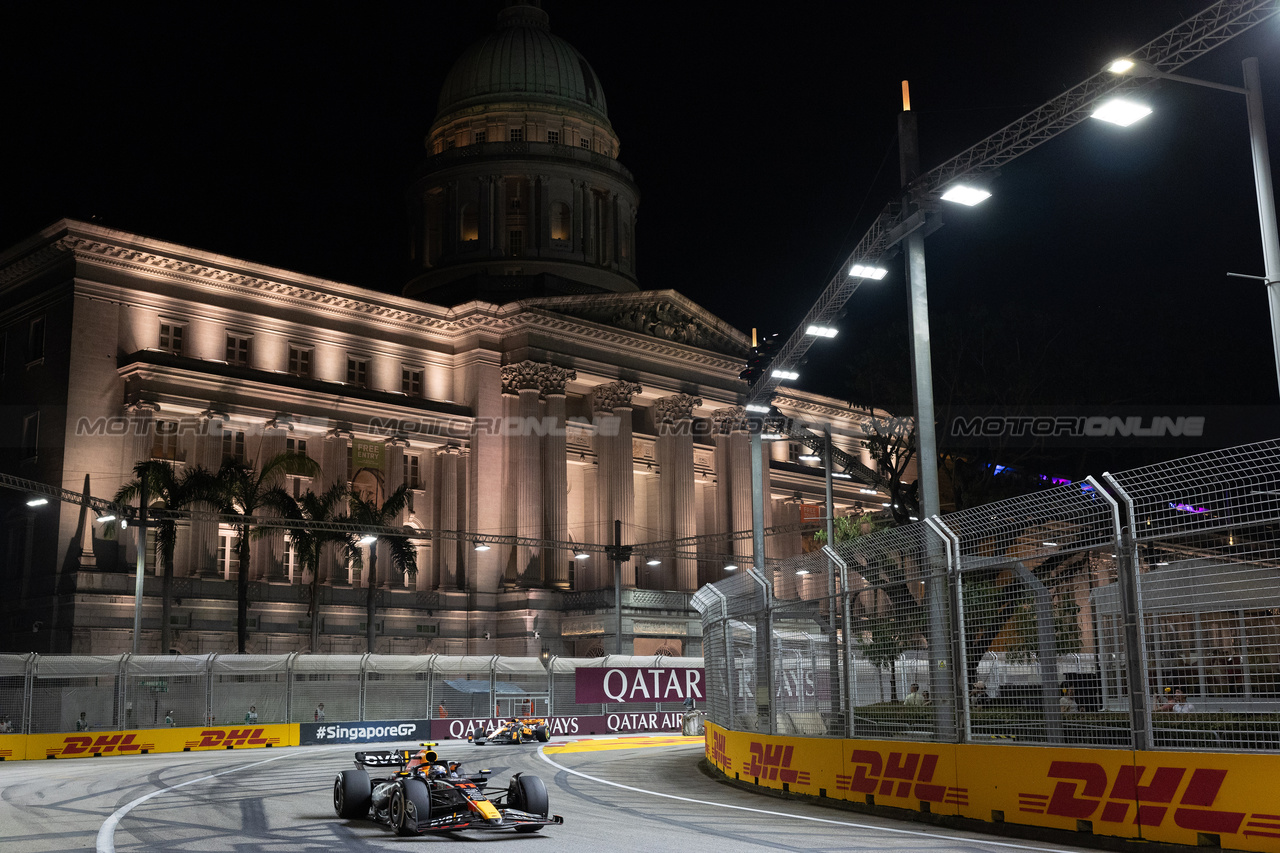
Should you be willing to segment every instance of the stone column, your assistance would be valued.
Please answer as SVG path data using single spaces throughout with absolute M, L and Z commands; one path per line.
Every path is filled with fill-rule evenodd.
M 254 542 L 251 553 L 253 572 L 250 576 L 252 580 L 281 581 L 285 579 L 283 560 L 285 534 L 282 528 L 270 528 L 263 537 Z M 286 433 L 293 428 L 286 420 L 282 418 L 269 420 L 264 426 L 256 459 L 258 470 L 277 455 L 285 450 Z M 285 487 L 287 483 L 284 477 L 278 476 L 274 481 L 264 484 L 269 488 L 273 486 Z M 256 512 L 263 515 L 275 515 L 261 506 Z
M 335 429 L 327 432 L 323 440 L 321 464 L 322 470 L 318 490 L 322 493 L 338 483 L 347 483 L 347 451 L 352 434 L 345 430 Z M 334 585 L 345 586 L 348 582 L 345 566 L 345 557 L 342 548 L 336 545 L 329 545 L 321 551 L 319 567 L 319 582 L 323 585 Z M 338 514 L 342 514 L 343 508 L 338 508 Z
M 531 212 L 536 215 L 536 219 L 531 223 L 531 232 L 535 237 L 536 241 L 533 248 L 535 256 L 541 256 L 551 244 L 550 225 L 550 197 L 551 175 L 539 174 L 536 180 L 536 205 Z
M 136 477 L 134 470 L 137 463 L 150 461 L 156 426 L 154 417 L 159 410 L 159 405 L 149 401 L 136 401 L 126 407 L 131 429 L 131 446 L 125 459 L 125 469 L 122 473 L 122 483 L 132 482 Z M 128 562 L 128 571 L 132 574 L 137 554 L 137 538 L 131 526 L 123 535 L 126 540 L 126 554 Z
M 387 498 L 404 483 L 404 452 L 409 443 L 404 437 L 397 436 L 387 440 L 383 473 Z M 406 586 L 406 579 L 397 573 L 390 558 L 390 550 L 386 542 L 380 539 L 378 545 L 378 572 L 380 576 L 378 580 L 380 588 L 400 588 Z M 407 514 L 407 508 L 388 521 L 388 526 L 400 527 L 404 525 Z
M 546 434 L 542 439 L 544 534 L 547 538 L 559 542 L 568 541 L 568 499 L 566 409 L 566 382 L 576 379 L 576 372 L 546 364 L 541 373 L 541 388 L 546 404 L 545 414 Z M 551 547 L 544 556 L 544 577 L 548 585 L 563 589 L 568 587 L 570 552 L 562 547 Z
M 631 418 L 632 414 L 631 399 L 643 389 L 638 384 L 622 380 L 595 387 L 593 407 L 597 413 L 597 437 L 605 437 L 604 454 L 597 448 L 597 454 L 600 460 L 600 481 L 598 485 L 598 504 L 603 510 L 600 516 L 602 531 L 600 542 L 613 543 L 614 520 L 622 520 L 625 545 L 632 532 L 634 517 L 634 456 Z M 622 565 L 622 583 L 624 587 L 635 587 L 635 568 L 634 559 Z M 609 586 L 612 582 L 612 566 L 605 565 L 606 578 L 600 586 Z M 606 410 L 610 415 L 600 417 Z M 611 431 L 613 435 L 602 435 Z
M 437 453 L 439 476 L 439 520 L 437 526 L 443 531 L 459 531 L 458 516 L 458 475 L 459 447 L 451 443 Z M 436 564 L 439 588 L 443 590 L 453 590 L 458 588 L 458 565 L 459 541 L 452 539 L 441 539 L 433 549 L 433 558 Z
M 219 469 L 221 461 L 223 426 L 229 418 L 225 413 L 210 409 L 199 414 L 193 462 L 212 472 Z M 193 575 L 204 578 L 218 577 L 218 567 L 216 563 L 219 534 L 218 523 L 212 520 L 192 520 L 190 527 L 191 549 L 191 569 Z M 193 505 L 193 510 L 213 514 L 217 508 L 210 503 L 202 502 Z
M 695 495 L 692 423 L 693 411 L 703 400 L 686 394 L 657 399 L 655 405 L 658 416 L 658 444 L 661 450 L 660 463 L 660 502 L 663 525 L 673 539 L 695 536 L 697 527 L 697 510 Z M 664 588 L 693 593 L 697 588 L 697 560 L 686 557 L 664 559 Z M 689 552 L 692 548 L 679 548 L 683 552 Z
M 724 459 L 726 466 L 719 479 L 720 491 L 727 510 L 727 533 L 752 530 L 751 494 L 750 489 L 750 443 L 746 428 L 745 410 L 741 407 L 736 406 L 716 410 L 712 416 L 717 429 L 717 444 L 721 445 L 720 439 L 723 435 Z M 752 541 L 748 538 L 733 540 L 733 554 L 739 558 L 749 557 L 752 552 Z
M 468 380 L 467 398 L 475 414 L 475 427 L 468 450 L 465 529 L 480 532 L 492 532 L 503 529 L 500 495 L 504 485 L 503 468 L 503 444 L 505 440 L 494 427 L 503 416 L 501 389 L 501 367 L 495 363 L 477 363 Z M 468 571 L 467 588 L 480 593 L 494 593 L 500 589 L 501 569 L 497 559 L 498 548 L 478 553 L 468 546 L 466 550 Z M 485 353 L 486 357 L 496 358 L 496 354 Z
M 512 461 L 510 477 L 514 485 L 515 535 L 541 539 L 543 522 L 540 446 L 537 426 L 540 418 L 539 404 L 542 365 L 529 361 L 502 367 L 503 393 L 518 395 L 518 402 L 515 408 L 515 428 L 508 438 Z M 519 544 L 515 549 L 514 577 L 508 579 L 525 586 L 538 586 L 542 582 L 541 549 Z

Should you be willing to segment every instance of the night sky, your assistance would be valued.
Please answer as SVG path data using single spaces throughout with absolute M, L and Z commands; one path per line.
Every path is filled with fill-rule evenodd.
M 596 71 L 642 199 L 637 237 L 642 287 L 679 290 L 738 328 L 789 332 L 898 186 L 896 123 L 902 78 L 910 79 L 925 169 L 952 156 L 1197 12 L 1207 2 L 901 3 L 877 12 L 857 3 L 616 3 L 546 0 L 552 31 L 580 49 Z M 9 151 L 0 162 L 0 244 L 7 245 L 67 216 L 392 293 L 404 282 L 404 186 L 422 150 L 444 76 L 464 47 L 490 30 L 501 2 L 5 4 L 0 13 L 7 44 L 0 56 Z M 1227 272 L 1263 274 L 1258 221 L 1243 96 L 1165 82 L 1146 97 L 1156 113 L 1126 130 L 1090 120 L 1006 166 L 989 202 L 972 209 L 948 208 L 945 226 L 927 240 L 928 278 L 936 338 L 959 338 L 975 316 L 999 331 L 1000 360 L 1039 371 L 1038 403 L 1276 405 L 1278 396 L 1266 300 L 1261 284 L 1225 277 Z M 812 351 L 802 384 L 835 396 L 896 398 L 905 334 L 905 290 L 900 259 L 887 278 L 854 294 L 837 343 Z M 1280 175 L 1280 20 L 1278 15 L 1181 70 L 1188 75 L 1242 86 L 1241 58 L 1259 56 L 1268 103 L 1272 169 Z M 877 370 L 890 378 L 874 386 L 848 384 Z

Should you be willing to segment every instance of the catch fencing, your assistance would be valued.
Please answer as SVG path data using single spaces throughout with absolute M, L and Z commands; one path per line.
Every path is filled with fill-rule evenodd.
M 242 724 L 252 712 L 259 723 L 300 723 L 317 721 L 322 703 L 325 722 L 445 718 L 486 718 L 519 715 L 606 715 L 614 713 L 681 712 L 682 702 L 577 703 L 574 691 L 578 668 L 646 667 L 701 668 L 702 658 L 608 656 L 599 658 L 471 656 L 419 655 L 326 655 L 52 656 L 34 654 L 0 656 L 0 725 L 7 716 L 14 733 L 35 734 L 73 732 L 83 725 L 97 731 L 137 729 L 190 726 Z
M 708 720 L 735 731 L 814 736 L 1153 749 L 1268 751 L 1280 749 L 1280 441 L 1270 441 L 1205 454 L 1052 488 L 891 529 L 875 530 L 870 518 L 854 522 L 854 535 L 843 542 L 703 587 L 693 599 L 703 618 Z

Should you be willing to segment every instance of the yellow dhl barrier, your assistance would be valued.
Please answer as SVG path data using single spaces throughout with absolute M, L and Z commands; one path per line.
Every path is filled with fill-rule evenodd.
M 26 742 L 26 735 L 14 734 L 0 734 L 0 760 L 21 760 L 25 758 Z
M 261 725 L 195 727 L 7 736 L 0 740 L 0 750 L 6 747 L 8 736 L 25 738 L 25 759 L 76 758 L 147 754 L 151 753 L 296 746 L 299 742 L 299 726 L 295 724 L 267 724 Z
M 1164 752 L 1000 745 L 950 744 L 800 738 L 733 732 L 708 723 L 706 731 L 706 758 L 728 776 L 777 790 L 992 822 L 1003 822 L 1194 846 L 1206 836 L 1216 836 L 1221 847 L 1280 853 L 1280 807 L 1276 803 L 1274 781 L 1280 778 L 1280 755 Z

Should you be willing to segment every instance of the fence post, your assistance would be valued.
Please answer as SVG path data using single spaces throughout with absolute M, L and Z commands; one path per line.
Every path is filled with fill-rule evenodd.
M 207 657 L 206 668 L 206 687 L 205 696 L 204 719 L 202 724 L 211 724 L 212 715 L 214 674 L 213 673 L 215 660 L 219 657 L 219 653 L 212 653 Z M 286 688 L 291 690 L 291 682 Z
M 293 680 L 292 676 L 293 665 L 299 653 L 295 651 L 288 656 L 286 660 L 286 682 L 285 705 L 285 722 L 292 722 L 292 714 Z
M 366 689 L 366 664 L 372 653 L 366 652 L 361 657 L 359 669 L 358 690 L 358 717 L 361 722 L 365 721 Z
M 829 542 L 822 550 L 834 566 L 838 568 L 840 573 L 840 590 L 845 680 L 844 684 L 847 707 L 845 727 L 847 737 L 854 737 L 855 728 L 857 679 L 852 654 L 853 641 L 851 631 L 850 599 L 848 587 L 848 565 Z
M 935 723 L 940 740 L 945 733 L 946 740 L 954 742 L 960 740 L 960 731 L 969 736 L 967 696 L 964 687 L 966 668 L 963 628 L 963 610 L 960 602 L 959 540 L 937 515 L 925 519 L 925 526 L 942 541 L 945 566 L 941 576 L 930 578 L 930 651 L 932 659 L 934 649 L 950 649 L 952 662 L 950 676 L 944 680 L 931 660 L 930 682 L 935 700 Z M 948 682 L 953 698 L 951 719 L 947 720 L 939 688 Z M 941 625 L 942 636 L 938 638 L 939 623 L 935 615 L 935 609 L 941 610 L 943 617 L 950 615 L 950 624 Z
M 1151 728 L 1150 711 L 1147 700 L 1147 679 L 1144 632 L 1137 553 L 1133 533 L 1135 514 L 1133 500 L 1110 473 L 1103 473 L 1103 477 L 1114 492 L 1124 500 L 1129 524 L 1125 527 L 1119 526 L 1119 504 L 1100 488 L 1096 488 L 1112 505 L 1117 533 L 1117 565 L 1124 636 L 1126 671 L 1129 689 L 1129 701 L 1134 750 L 1151 750 Z
M 758 568 L 754 567 L 748 573 L 760 587 L 764 609 L 763 631 L 764 635 L 763 646 L 761 642 L 760 620 L 757 616 L 756 648 L 755 653 L 757 730 L 759 727 L 761 690 L 763 690 L 766 702 L 767 734 L 776 734 L 776 702 L 775 704 L 772 659 L 772 627 L 773 623 L 771 585 Z
M 24 682 L 24 696 L 23 700 L 21 734 L 31 734 L 31 718 L 34 708 L 33 694 L 35 671 L 38 657 L 38 653 L 33 652 L 28 655 L 25 665 Z
M 113 725 L 118 729 L 125 729 L 127 721 L 123 719 L 126 715 L 127 687 L 128 680 L 127 675 L 127 663 L 132 655 L 128 653 L 122 653 L 120 659 L 117 670 L 116 699 L 116 710 Z

